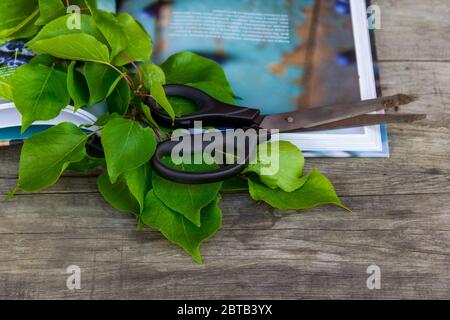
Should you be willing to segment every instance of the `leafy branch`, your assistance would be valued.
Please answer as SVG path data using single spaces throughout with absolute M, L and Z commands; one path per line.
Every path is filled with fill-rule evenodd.
M 140 226 L 146 226 L 159 230 L 167 239 L 183 248 L 196 262 L 201 263 L 200 244 L 217 232 L 221 225 L 222 215 L 219 205 L 222 191 L 246 190 L 255 201 L 263 201 L 275 208 L 284 209 L 305 209 L 324 204 L 333 204 L 346 209 L 336 194 L 330 181 L 316 169 L 304 176 L 304 159 L 300 150 L 289 142 L 282 141 L 258 146 L 272 151 L 279 160 L 278 171 L 268 174 L 266 168 L 272 165 L 263 152 L 258 152 L 258 162 L 252 165 L 239 177 L 222 182 L 202 185 L 183 185 L 169 181 L 152 172 L 150 162 L 158 142 L 171 135 L 171 129 L 161 127 L 152 117 L 152 107 L 162 108 L 172 118 L 193 112 L 196 108 L 190 101 L 165 95 L 163 84 L 185 84 L 199 89 L 228 104 L 235 104 L 234 94 L 221 65 L 190 52 L 180 52 L 170 57 L 159 66 L 151 62 L 152 40 L 136 20 L 127 13 L 114 14 L 97 9 L 94 1 L 28 0 L 1 0 L 0 5 L 0 42 L 16 39 L 27 39 L 27 48 L 37 54 L 29 63 L 16 69 L 12 76 L 0 78 L 0 96 L 13 100 L 22 117 L 22 132 L 37 121 L 54 119 L 67 105 L 72 104 L 76 110 L 101 103 L 106 104 L 109 111 L 96 122 L 97 131 L 86 133 L 86 126 L 78 127 L 70 123 L 62 123 L 30 138 L 24 144 L 20 160 L 18 185 L 12 193 L 17 191 L 36 192 L 54 185 L 66 170 L 85 172 L 97 168 L 106 168 L 97 181 L 99 192 L 117 210 L 134 214 Z M 88 152 L 88 142 L 101 131 L 103 157 L 95 157 Z M 66 7 L 71 4 L 79 5 L 83 10 L 82 15 L 66 14 Z M 193 171 L 211 169 L 211 165 L 181 165 L 181 169 Z M 68 19 L 80 19 L 80 28 L 68 28 Z M 145 105 L 146 98 L 151 98 L 156 106 Z M 167 164 L 175 167 L 168 157 Z

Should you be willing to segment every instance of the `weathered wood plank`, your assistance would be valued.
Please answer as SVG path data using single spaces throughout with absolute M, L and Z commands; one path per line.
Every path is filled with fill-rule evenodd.
M 377 48 L 381 61 L 388 60 L 395 60 L 450 61 L 450 56 L 449 47 L 450 35 L 448 32 L 450 25 L 449 19 L 450 15 L 450 8 L 447 0 L 435 0 L 421 1 L 399 0 L 372 1 L 381 7 L 382 23 L 381 30 L 376 30 Z
M 252 298 L 377 297 L 365 287 L 366 269 L 371 264 L 380 265 L 383 273 L 383 290 L 378 292 L 379 296 L 387 297 L 420 298 L 425 289 L 430 297 L 443 298 L 449 296 L 450 228 L 448 222 L 450 210 L 437 204 L 449 201 L 450 194 L 431 197 L 426 196 L 354 197 L 344 199 L 356 210 L 351 215 L 334 208 L 319 208 L 304 214 L 285 214 L 261 205 L 255 206 L 245 195 L 226 196 L 223 204 L 224 214 L 224 226 L 214 239 L 204 244 L 205 265 L 197 266 L 188 257 L 153 231 L 135 231 L 133 218 L 113 212 L 107 205 L 90 207 L 94 203 L 102 203 L 97 195 L 86 195 L 76 206 L 71 195 L 38 195 L 20 198 L 21 209 L 8 207 L 1 215 L 3 223 L 0 232 L 0 256 L 4 257 L 0 266 L 0 297 L 100 298 L 107 296 L 111 298 L 215 298 L 219 297 Z M 72 293 L 65 288 L 65 268 L 72 264 L 80 265 L 83 273 L 83 290 Z M 35 207 L 38 197 L 47 202 L 66 203 L 66 207 L 49 207 L 48 212 Z

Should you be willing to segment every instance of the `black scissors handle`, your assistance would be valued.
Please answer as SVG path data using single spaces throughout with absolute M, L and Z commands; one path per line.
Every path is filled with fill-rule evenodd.
M 249 140 L 244 141 L 245 148 L 243 157 L 234 159 L 233 164 L 226 164 L 217 169 L 205 172 L 192 172 L 179 170 L 165 164 L 162 160 L 163 158 L 171 155 L 173 150 L 182 141 L 166 141 L 159 144 L 151 161 L 152 168 L 158 175 L 171 181 L 186 184 L 202 184 L 218 182 L 231 178 L 241 173 L 256 156 L 257 148 L 257 142 L 262 141 L 258 136 L 253 142 Z M 202 143 L 197 145 L 195 142 L 195 134 L 187 135 L 180 139 L 189 138 L 191 142 L 191 147 L 189 157 L 195 154 L 202 154 L 205 150 L 213 141 L 204 141 L 203 137 L 209 133 L 196 134 L 201 136 L 202 136 Z M 236 151 L 235 140 L 226 140 L 226 132 L 218 132 L 223 138 L 223 145 L 224 149 L 228 150 L 232 149 Z M 224 154 L 222 154 L 223 163 L 227 163 Z M 263 137 L 265 142 L 271 137 Z
M 161 161 L 162 158 L 170 155 L 173 149 L 179 142 L 175 141 L 167 141 L 158 145 L 155 153 L 151 161 L 152 168 L 156 173 L 162 177 L 172 181 L 184 184 L 204 184 L 222 181 L 235 176 L 242 172 L 248 165 L 248 160 L 242 163 L 227 165 L 211 171 L 205 172 L 194 172 L 178 170 L 167 165 Z
M 202 121 L 203 126 L 227 127 L 240 128 L 251 127 L 256 124 L 261 110 L 235 106 L 224 103 L 217 100 L 200 90 L 186 85 L 164 85 L 165 94 L 169 97 L 177 97 L 186 99 L 192 101 L 197 107 L 197 111 L 188 115 L 175 118 L 174 123 L 168 115 L 158 110 L 152 109 L 152 114 L 155 120 L 163 126 L 178 128 L 194 128 L 194 121 Z

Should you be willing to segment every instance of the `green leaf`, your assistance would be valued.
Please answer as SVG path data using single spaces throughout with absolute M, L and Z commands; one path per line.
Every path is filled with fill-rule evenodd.
M 164 203 L 158 199 L 153 190 L 148 193 L 145 202 L 145 209 L 141 216 L 142 222 L 149 226 L 158 230 L 171 242 L 183 248 L 186 252 L 192 256 L 197 263 L 202 263 L 202 259 L 199 248 L 202 242 L 214 235 L 221 226 L 222 220 L 222 214 L 218 204 L 219 199 L 217 199 L 201 210 L 201 227 L 197 227 L 181 215 L 164 205 Z
M 186 84 L 188 85 L 195 88 L 199 89 L 216 99 L 220 101 L 225 103 L 234 105 L 236 103 L 235 100 L 231 94 L 227 91 L 225 87 L 222 87 L 214 82 L 206 81 L 202 82 L 192 83 Z
M 223 192 L 239 192 L 248 191 L 248 184 L 247 179 L 244 179 L 240 177 L 234 177 L 224 181 L 221 190 Z
M 201 184 L 193 185 L 176 183 L 163 178 L 153 172 L 152 179 L 153 188 L 156 195 L 164 204 L 173 210 L 180 213 L 197 226 L 200 226 L 201 221 L 200 214 L 201 210 L 217 197 L 217 195 L 221 188 L 222 182 L 206 184 Z M 181 170 L 197 172 L 201 171 L 210 170 L 217 167 L 204 164 L 186 164 L 174 165 L 168 156 L 162 160 L 168 165 Z
M 140 207 L 138 202 L 130 191 L 123 177 L 122 177 L 114 184 L 111 183 L 107 173 L 105 172 L 98 177 L 97 181 L 97 185 L 100 192 L 106 201 L 113 207 L 117 210 L 123 212 L 131 213 L 135 215 L 139 215 L 140 211 Z
M 258 146 L 258 153 L 257 162 L 254 164 L 250 164 L 246 171 L 247 172 L 254 172 L 259 175 L 262 182 L 267 186 L 273 189 L 280 188 L 288 193 L 298 189 L 302 183 L 300 179 L 303 173 L 304 159 L 302 152 L 294 145 L 290 142 L 284 141 L 276 141 L 274 142 L 264 143 Z
M 196 83 L 191 83 L 187 85 L 201 90 L 218 100 L 228 104 L 235 104 L 235 101 L 231 94 L 229 93 L 223 88 L 213 82 L 200 82 Z M 176 117 L 180 117 L 186 115 L 191 114 L 197 111 L 197 106 L 190 100 L 178 97 L 169 97 L 169 101 L 174 111 Z
M 116 113 L 111 113 L 113 114 L 107 113 L 106 113 L 100 117 L 95 123 L 95 126 L 104 126 L 110 121 L 118 118 L 122 118 L 121 116 Z
M 128 44 L 127 48 L 114 58 L 113 63 L 118 66 L 119 66 L 131 63 L 129 60 L 134 61 L 146 62 L 150 60 L 150 58 L 152 51 L 152 41 L 150 37 L 147 33 L 137 21 L 130 15 L 126 13 L 122 13 L 117 16 L 117 19 L 125 34 Z
M 95 7 L 86 2 L 91 12 L 94 19 L 96 25 L 103 35 L 108 42 L 111 49 L 111 58 L 115 57 L 118 53 L 126 49 L 128 45 L 126 36 L 116 17 L 111 13 L 96 9 Z
M 75 111 L 82 107 L 86 106 L 89 101 L 89 89 L 85 77 L 79 72 L 75 69 L 76 61 L 72 61 L 68 67 L 67 80 L 67 86 L 69 93 L 71 97 L 74 102 Z
M 142 102 L 141 102 L 140 106 L 143 113 L 145 117 L 151 125 L 152 124 L 155 128 L 159 128 L 158 124 L 156 122 L 153 118 L 151 112 L 150 107 L 146 105 Z
M 150 128 L 143 128 L 138 122 L 125 119 L 115 119 L 110 121 L 104 126 L 101 139 L 105 154 L 109 176 L 112 183 L 115 183 L 120 175 L 125 172 L 138 168 L 148 162 L 154 154 L 156 147 L 156 139 L 153 132 Z
M 191 101 L 190 100 L 178 97 L 169 97 L 169 101 L 173 107 L 174 111 L 176 117 L 180 117 L 186 115 L 191 114 L 197 111 L 197 106 Z
M 36 9 L 28 18 L 23 21 L 16 27 L 11 29 L 7 32 L 3 33 L 3 40 L 6 36 L 7 41 L 17 39 L 21 39 L 30 38 L 36 34 L 40 30 L 39 26 L 35 25 L 36 20 L 38 19 L 38 15 L 39 11 Z M 2 38 L 0 35 L 0 39 Z
M 171 105 L 166 96 L 164 89 L 162 85 L 156 81 L 154 81 L 151 88 L 151 94 L 154 99 L 167 113 L 171 118 L 173 122 L 174 118 L 175 120 L 175 114 L 173 109 Z
M 109 63 L 109 52 L 107 46 L 103 44 L 90 35 L 84 34 L 72 34 L 68 35 L 63 35 L 48 39 L 37 41 L 28 46 L 36 53 L 39 54 L 48 54 L 58 58 L 70 60 L 87 61 L 102 63 Z
M 144 87 L 150 91 L 153 85 L 153 82 L 157 82 L 162 85 L 166 84 L 165 75 L 162 69 L 158 66 L 154 64 L 144 64 L 139 67 L 139 69 L 142 75 Z
M 29 63 L 31 65 L 40 65 L 38 64 L 44 65 L 50 67 L 56 62 L 54 57 L 47 55 L 39 55 L 32 58 Z
M 0 73 L 0 99 L 11 101 L 13 100 L 13 94 L 12 90 L 11 81 L 12 76 L 7 74 L 8 73 Z
M 53 20 L 61 16 L 65 15 L 66 11 L 66 9 L 61 0 L 39 0 L 39 6 L 40 16 L 38 20 L 36 21 L 36 25 L 44 25 Z
M 169 84 L 189 84 L 201 82 L 211 82 L 222 88 L 231 95 L 233 94 L 232 90 L 229 84 L 223 69 L 220 65 L 213 61 L 190 52 L 181 52 L 173 55 L 166 60 L 161 66 L 166 76 L 166 82 Z
M 138 202 L 140 206 L 140 214 L 144 209 L 144 205 L 145 197 L 151 187 L 151 176 L 150 165 L 147 163 L 133 170 L 125 172 L 123 175 L 123 177 L 131 193 Z
M 249 179 L 249 191 L 252 198 L 257 201 L 261 200 L 276 208 L 285 210 L 290 209 L 299 210 L 312 208 L 321 205 L 330 204 L 338 206 L 346 210 L 350 210 L 346 208 L 338 197 L 331 182 L 316 169 L 313 169 L 311 173 L 300 179 L 304 185 L 297 190 L 292 192 L 286 192 L 280 189 L 273 190 L 263 185 Z
M 86 79 L 89 90 L 90 96 L 88 104 L 93 105 L 101 101 L 105 100 L 114 89 L 116 84 L 119 82 L 122 77 L 112 68 L 107 65 L 99 63 L 87 62 L 84 68 L 84 75 Z
M 118 113 L 116 114 L 122 115 L 126 114 L 128 110 L 131 98 L 131 90 L 129 85 L 125 79 L 121 78 L 118 84 L 114 88 L 112 92 L 107 99 L 108 109 L 109 107 L 109 112 L 114 113 Z
M 59 36 L 68 35 L 82 35 L 80 34 L 92 36 L 103 44 L 107 44 L 106 40 L 101 33 L 97 28 L 93 19 L 90 15 L 86 15 L 69 14 L 58 18 L 50 22 L 44 26 L 36 36 L 27 43 L 27 46 L 31 46 L 38 41 L 51 39 Z M 71 26 L 71 22 L 78 18 L 79 16 L 80 22 L 79 28 L 69 28 L 68 25 Z
M 73 124 L 65 122 L 53 127 L 43 132 L 37 134 L 26 140 L 22 150 L 19 169 L 19 187 L 25 191 L 29 192 L 38 191 L 53 185 L 70 164 L 81 161 L 86 155 L 85 145 L 88 137 L 82 130 Z
M 0 10 L 1 14 L 0 25 L 0 38 L 5 38 L 16 32 L 26 25 L 35 16 L 40 12 L 37 9 L 37 0 L 2 0 L 0 3 Z
M 99 158 L 93 157 L 89 155 L 86 155 L 82 160 L 78 162 L 72 163 L 68 166 L 67 170 L 73 171 L 81 173 L 86 173 L 101 166 L 106 165 L 105 159 L 103 158 Z
M 49 120 L 54 118 L 59 115 L 60 111 L 70 103 L 70 97 L 67 88 L 67 74 L 63 72 L 56 70 L 54 66 L 50 67 L 42 65 L 24 65 L 16 69 L 12 79 L 13 95 L 15 105 L 22 115 L 22 133 L 36 120 Z

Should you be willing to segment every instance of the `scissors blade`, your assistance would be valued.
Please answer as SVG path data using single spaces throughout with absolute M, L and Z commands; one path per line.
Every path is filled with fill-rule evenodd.
M 305 129 L 299 130 L 299 132 L 312 131 L 331 130 L 336 129 L 349 128 L 363 126 L 368 126 L 375 125 L 383 123 L 410 123 L 425 119 L 427 115 L 423 114 L 367 114 L 348 119 L 346 119 L 327 124 L 309 128 Z
M 393 96 L 363 101 L 355 103 L 339 104 L 327 106 L 308 109 L 304 109 L 292 112 L 270 115 L 263 118 L 259 127 L 266 129 L 277 129 L 281 132 L 285 132 L 296 131 L 333 123 L 339 121 L 352 118 L 376 111 L 390 109 L 407 104 L 415 100 L 414 98 L 406 95 L 399 94 Z

